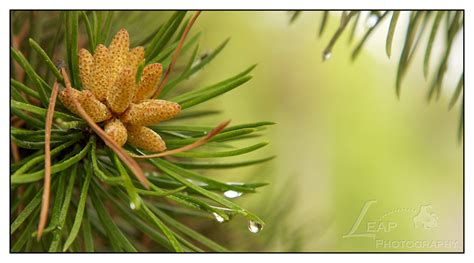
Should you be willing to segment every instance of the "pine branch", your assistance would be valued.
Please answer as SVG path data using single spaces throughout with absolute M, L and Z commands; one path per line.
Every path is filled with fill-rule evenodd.
M 265 224 L 258 216 L 232 202 L 224 193 L 234 190 L 242 194 L 253 193 L 266 183 L 233 183 L 211 179 L 190 169 L 203 168 L 235 168 L 262 163 L 272 158 L 266 158 L 234 163 L 208 164 L 197 160 L 204 156 L 237 156 L 263 147 L 267 143 L 258 143 L 254 146 L 222 152 L 206 152 L 207 147 L 227 148 L 229 143 L 240 140 L 272 123 L 261 122 L 238 125 L 226 128 L 227 122 L 215 128 L 203 126 L 198 130 L 187 122 L 218 112 L 214 110 L 194 111 L 193 106 L 203 103 L 240 86 L 250 80 L 249 74 L 254 66 L 214 85 L 185 93 L 180 92 L 182 83 L 192 75 L 199 74 L 203 67 L 211 62 L 225 47 L 227 40 L 206 56 L 200 55 L 197 42 L 200 33 L 185 38 L 199 13 L 188 19 L 183 11 L 174 12 L 163 24 L 134 25 L 129 12 L 78 11 L 50 12 L 35 12 L 35 19 L 44 21 L 39 29 L 49 37 L 32 33 L 30 23 L 21 15 L 12 20 L 16 41 L 10 52 L 18 68 L 11 78 L 11 111 L 15 122 L 23 125 L 11 128 L 11 140 L 18 147 L 21 154 L 11 166 L 11 184 L 13 197 L 11 235 L 14 251 L 89 251 L 192 251 L 228 251 L 204 235 L 180 222 L 180 215 L 186 214 L 198 218 L 212 219 L 216 223 L 230 220 L 236 214 L 246 217 L 252 227 L 260 229 Z M 156 93 L 165 99 L 170 89 L 177 93 L 169 100 L 180 103 L 183 110 L 174 127 L 166 124 L 151 125 L 149 129 L 162 135 L 170 150 L 152 155 L 153 159 L 133 161 L 129 153 L 142 157 L 143 150 L 126 143 L 124 151 L 104 130 L 104 123 L 95 123 L 81 100 L 73 96 L 73 89 L 84 90 L 87 83 L 83 78 L 78 57 L 79 47 L 85 43 L 93 55 L 99 44 L 108 44 L 112 29 L 118 21 L 129 21 L 124 25 L 139 29 L 129 35 L 144 44 L 146 60 L 138 66 L 136 80 L 142 80 L 146 66 L 152 63 L 162 63 L 168 71 Z M 77 112 L 70 111 L 62 100 L 55 105 L 49 99 L 58 89 L 50 83 L 59 83 L 66 87 L 65 91 L 71 98 Z M 41 228 L 33 232 L 34 223 L 40 219 L 41 195 L 51 194 L 52 209 L 42 209 Z M 23 187 L 32 193 L 37 181 L 43 180 L 51 182 L 50 192 L 46 184 L 43 190 L 17 198 Z M 136 231 L 149 237 L 153 243 L 136 242 Z M 66 60 L 60 71 L 56 66 L 53 57 Z M 42 59 L 37 62 L 24 55 L 34 52 Z M 31 245 L 34 238 L 41 239 L 41 247 Z M 197 147 L 203 147 L 204 151 L 189 151 Z M 173 66 L 181 63 L 187 65 L 180 69 Z M 47 227 L 44 215 L 51 218 Z M 42 165 L 48 160 L 52 161 L 50 165 Z M 27 46 L 22 41 L 29 38 Z M 43 208 L 51 202 L 44 201 Z M 28 78 L 19 78 L 23 73 Z M 50 44 L 52 35 L 55 43 Z M 154 16 L 149 21 L 157 21 Z M 58 51 L 65 50 L 65 55 Z M 173 158 L 165 157 L 172 154 Z

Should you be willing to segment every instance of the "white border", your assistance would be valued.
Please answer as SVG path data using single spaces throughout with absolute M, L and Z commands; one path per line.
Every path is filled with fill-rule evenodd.
M 18 0 L 16 1 L 1 1 L 1 35 L 4 39 L 0 43 L 2 48 L 0 53 L 2 86 L 0 100 L 1 113 L 0 118 L 0 139 L 3 146 L 0 150 L 0 157 L 2 172 L 0 204 L 1 210 L 0 223 L 1 235 L 0 244 L 2 262 L 66 262 L 70 263 L 93 259 L 105 259 L 116 262 L 130 260 L 137 255 L 130 254 L 104 255 L 73 254 L 75 256 L 63 255 L 27 255 L 9 254 L 9 215 L 8 211 L 9 203 L 9 186 L 7 178 L 9 167 L 9 132 L 8 128 L 9 118 L 9 98 L 8 94 L 9 76 L 9 45 L 8 41 L 9 29 L 9 9 L 106 9 L 110 8 L 119 9 L 362 9 L 366 8 L 375 9 L 466 9 L 465 24 L 465 47 L 474 47 L 473 35 L 469 32 L 473 27 L 472 8 L 467 4 L 473 1 L 452 0 L 448 1 L 417 0 L 378 1 L 368 0 L 322 1 L 274 0 L 270 1 L 246 0 L 227 2 L 220 0 L 193 1 L 189 0 L 171 1 L 136 0 L 130 1 L 118 0 L 112 1 L 82 0 L 78 1 L 58 0 L 41 1 L 29 0 Z M 398 255 L 386 254 L 364 254 L 360 255 L 348 254 L 268 254 L 206 255 L 139 254 L 140 260 L 167 262 L 186 261 L 193 260 L 199 262 L 240 262 L 246 260 L 261 260 L 285 261 L 293 259 L 299 260 L 316 260 L 323 262 L 338 260 L 348 262 L 356 261 L 365 262 L 388 262 L 423 261 L 428 262 L 467 261 L 471 262 L 474 249 L 472 238 L 474 228 L 473 203 L 474 191 L 472 191 L 474 174 L 471 166 L 473 143 L 472 136 L 473 124 L 471 119 L 465 118 L 465 133 L 469 137 L 465 141 L 466 155 L 465 186 L 466 208 L 465 223 L 466 221 L 465 236 L 466 255 L 428 254 L 421 255 L 405 254 Z M 467 94 L 466 98 L 466 116 L 474 116 L 473 110 L 472 89 L 473 85 L 470 62 L 473 58 L 471 49 L 467 48 L 465 53 Z
M 51 0 L 42 1 L 40 0 L 22 0 L 20 1 L 5 1 L 1 4 L 7 9 L 60 9 L 64 8 L 69 9 L 109 9 L 112 7 L 115 9 L 280 9 L 284 10 L 291 9 L 381 9 L 463 9 L 468 7 L 469 1 L 456 0 L 444 1 L 420 0 L 403 0 L 391 1 L 357 0 L 359 1 L 347 0 L 317 1 L 293 0 L 277 0 L 267 1 L 245 0 L 235 1 L 213 0 L 199 0 L 159 1 L 142 0 L 126 1 L 122 0 L 110 1 L 85 0 L 77 1 Z

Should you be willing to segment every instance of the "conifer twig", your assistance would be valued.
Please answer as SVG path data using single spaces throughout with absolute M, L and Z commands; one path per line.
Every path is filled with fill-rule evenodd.
M 139 181 L 143 184 L 145 188 L 149 189 L 149 183 L 142 170 L 136 161 L 127 154 L 115 141 L 109 137 L 101 127 L 96 124 L 93 120 L 85 111 L 73 94 L 71 84 L 68 76 L 63 67 L 60 72 L 63 76 L 66 86 L 66 90 L 71 98 L 79 114 L 105 143 L 109 147 L 116 153 L 119 157 L 131 170 L 135 175 Z
M 25 124 L 27 123 L 22 119 L 18 119 L 10 121 L 12 122 L 12 126 L 16 128 L 20 128 L 21 127 Z
M 30 28 L 30 23 L 25 22 L 22 27 L 20 31 L 17 35 L 13 35 L 12 38 L 12 45 L 16 50 L 20 50 L 20 45 L 25 37 L 26 37 Z M 21 66 L 17 63 L 15 63 L 15 71 L 18 82 L 19 81 L 24 82 L 25 72 Z
M 170 74 L 172 71 L 175 65 L 180 52 L 183 46 L 185 40 L 194 23 L 198 17 L 200 15 L 201 11 L 197 11 L 191 19 L 186 27 L 176 48 L 170 64 L 163 78 L 163 79 L 155 92 L 152 97 L 153 98 L 154 98 L 158 97 L 161 92 L 168 81 L 169 79 Z
M 18 163 L 20 160 L 21 159 L 20 156 L 18 147 L 15 143 L 11 141 L 10 143 L 11 147 L 12 154 L 14 162 L 14 163 Z
M 192 143 L 179 148 L 159 153 L 155 154 L 147 155 L 132 155 L 132 157 L 139 159 L 146 159 L 157 158 L 175 154 L 178 153 L 191 150 L 198 147 L 203 145 L 206 143 L 222 131 L 230 122 L 230 120 L 227 120 L 218 125 L 217 127 L 210 131 L 207 135 Z
M 43 232 L 48 216 L 50 194 L 51 178 L 51 150 L 50 146 L 51 136 L 51 132 L 53 117 L 59 86 L 58 82 L 56 81 L 53 86 L 48 108 L 46 116 L 45 127 L 45 142 L 44 179 L 44 183 L 40 216 L 38 230 L 37 240 L 41 239 Z

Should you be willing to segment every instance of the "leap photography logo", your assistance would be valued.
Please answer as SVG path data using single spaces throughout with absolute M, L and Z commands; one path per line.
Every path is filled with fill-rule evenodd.
M 410 223 L 411 227 L 425 231 L 433 231 L 438 227 L 439 219 L 432 205 L 431 204 L 421 205 L 416 208 L 398 208 L 386 211 L 379 216 L 374 218 L 368 216 L 369 211 L 377 202 L 377 200 L 370 200 L 365 202 L 358 216 L 350 229 L 342 238 L 346 239 L 353 238 L 368 238 L 374 240 L 375 249 L 410 249 L 414 248 L 419 249 L 451 249 L 458 248 L 459 244 L 458 240 L 438 240 L 416 239 L 393 239 L 381 238 L 383 237 L 390 236 L 386 234 L 399 230 L 401 222 L 393 219 L 396 214 L 400 218 L 407 219 Z

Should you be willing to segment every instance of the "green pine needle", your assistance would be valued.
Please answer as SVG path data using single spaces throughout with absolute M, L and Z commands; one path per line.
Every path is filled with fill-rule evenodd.
M 391 18 L 389 30 L 387 35 L 386 46 L 386 51 L 387 55 L 390 59 L 391 56 L 391 54 L 393 38 L 398 20 L 400 13 L 400 11 L 393 11 L 392 18 Z

